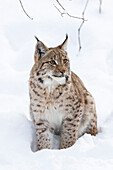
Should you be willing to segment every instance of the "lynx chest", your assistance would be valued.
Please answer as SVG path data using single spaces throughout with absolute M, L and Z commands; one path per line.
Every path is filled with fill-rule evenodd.
M 35 122 L 39 122 L 39 120 L 46 120 L 50 123 L 52 127 L 61 125 L 63 120 L 65 116 L 66 115 L 70 113 L 73 107 L 72 100 L 72 95 L 68 88 L 65 91 L 65 87 L 64 89 L 57 89 L 51 93 L 49 93 L 47 89 L 44 91 L 39 92 L 38 88 L 37 90 L 39 94 L 38 94 L 34 92 L 33 96 L 31 100 L 31 103 L 35 103 L 33 105 L 31 104 L 31 105 Z

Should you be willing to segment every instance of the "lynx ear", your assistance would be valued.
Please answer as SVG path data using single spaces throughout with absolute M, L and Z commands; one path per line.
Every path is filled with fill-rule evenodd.
M 66 38 L 62 44 L 58 46 L 59 48 L 65 51 L 67 51 L 67 46 L 68 38 L 68 34 L 66 34 Z
M 44 56 L 48 50 L 48 49 L 35 35 L 35 37 L 37 41 L 37 43 L 35 49 L 35 63 L 43 57 L 44 57 Z

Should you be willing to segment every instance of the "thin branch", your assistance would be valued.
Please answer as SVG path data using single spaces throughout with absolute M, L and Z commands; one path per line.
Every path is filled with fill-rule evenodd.
M 65 11 L 65 9 L 61 4 L 59 1 L 60 0 L 56 0 L 60 7 Z
M 82 48 L 81 43 L 80 32 L 81 34 L 81 28 L 82 28 L 85 21 L 84 19 L 83 19 L 82 23 L 81 23 L 79 28 L 78 29 L 78 35 L 79 49 L 79 53 L 81 49 Z M 82 13 L 82 17 L 84 18 L 85 13 L 86 11 L 86 9 L 88 5 L 89 0 L 87 0 L 83 11 Z
M 102 0 L 99 0 L 99 11 L 100 15 L 101 13 L 102 9 L 101 11 L 102 7 Z
M 78 17 L 70 15 L 68 12 L 66 14 L 70 17 L 78 19 L 82 19 L 84 21 L 88 21 L 86 19 L 82 17 Z
M 67 14 L 65 13 L 62 13 L 58 7 L 53 4 L 54 6 L 58 11 L 61 15 L 63 17 L 64 14 Z
M 24 12 L 27 16 L 29 18 L 32 20 L 34 19 L 32 18 L 31 18 L 25 10 L 24 8 L 21 0 L 19 0 L 19 1 Z
M 84 23 L 84 22 L 83 20 L 79 28 L 78 29 L 78 37 L 79 49 L 79 53 L 81 49 L 82 48 L 81 44 L 81 40 L 80 33 L 82 27 Z
M 79 47 L 79 51 L 80 51 L 82 47 L 81 44 L 81 37 L 80 39 L 81 28 L 82 28 L 85 21 L 87 21 L 84 17 L 87 7 L 89 0 L 87 0 L 83 11 L 82 13 L 82 17 L 78 17 L 70 15 L 59 1 L 60 0 L 56 0 L 56 1 L 63 11 L 62 13 L 59 8 L 54 5 L 54 6 L 61 15 L 63 18 L 64 15 L 68 15 L 69 17 L 77 19 L 81 19 L 82 21 L 82 22 L 79 27 L 78 30 L 78 39 Z M 99 0 L 101 1 L 103 0 Z
M 63 18 L 64 15 L 68 15 L 69 17 L 77 19 L 82 19 L 80 20 L 87 21 L 82 17 L 77 17 L 69 14 L 63 6 L 59 1 L 60 0 L 56 0 L 59 6 L 62 8 L 63 12 L 59 11 L 61 10 L 53 4 L 54 6 L 58 11 L 61 15 Z
M 82 13 L 83 19 L 84 17 L 84 15 L 86 11 L 86 9 L 88 5 L 89 0 L 87 0 L 85 6 L 85 7 Z

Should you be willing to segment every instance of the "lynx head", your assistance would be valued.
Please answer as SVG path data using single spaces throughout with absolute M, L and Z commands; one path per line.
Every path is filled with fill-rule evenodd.
M 70 64 L 69 59 L 67 56 L 66 48 L 68 39 L 68 37 L 66 34 L 66 38 L 62 44 L 54 48 L 49 48 L 42 43 L 36 36 L 37 42 L 35 49 L 35 53 L 34 58 L 35 62 L 34 67 L 34 75 L 37 80 L 40 83 L 47 86 L 51 85 L 51 86 L 55 84 L 66 84 L 69 78 L 70 74 Z

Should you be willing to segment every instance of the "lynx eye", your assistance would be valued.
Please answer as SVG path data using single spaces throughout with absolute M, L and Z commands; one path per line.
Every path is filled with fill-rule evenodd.
M 51 60 L 49 63 L 54 66 L 58 63 L 55 62 L 55 60 Z
M 65 64 L 69 61 L 66 59 L 62 60 L 64 61 L 64 65 Z

